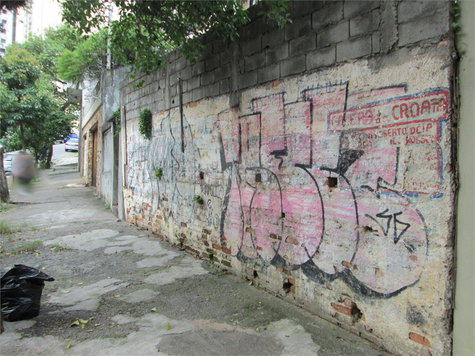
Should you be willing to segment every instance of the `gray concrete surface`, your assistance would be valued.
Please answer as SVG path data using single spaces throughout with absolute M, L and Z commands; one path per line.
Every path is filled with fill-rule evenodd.
M 3 207 L 0 217 L 3 233 L 8 227 L 14 231 L 0 235 L 0 258 L 2 275 L 15 264 L 24 264 L 36 267 L 55 278 L 55 282 L 47 282 L 44 288 L 40 315 L 34 319 L 15 322 L 5 322 L 6 332 L 0 335 L 0 355 L 248 355 L 389 355 L 385 351 L 358 337 L 305 311 L 214 267 L 207 262 L 192 257 L 148 233 L 117 219 L 90 188 L 86 188 L 76 172 L 62 171 L 43 176 L 32 191 L 12 192 L 12 200 L 17 203 Z

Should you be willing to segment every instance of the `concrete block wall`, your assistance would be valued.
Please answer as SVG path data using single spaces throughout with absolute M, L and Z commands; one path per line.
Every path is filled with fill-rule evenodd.
M 211 258 L 224 267 L 400 355 L 450 355 L 451 345 L 454 191 L 451 114 L 453 43 L 450 31 L 450 2 L 444 1 L 418 2 L 412 1 L 306 1 L 290 3 L 294 22 L 280 29 L 258 18 L 252 8 L 253 21 L 242 29 L 235 43 L 208 36 L 203 56 L 193 65 L 174 52 L 168 59 L 167 67 L 137 79 L 145 84 L 136 90 L 128 78 L 121 83 L 122 104 L 126 107 L 126 126 L 121 132 L 124 145 L 124 207 L 128 220 L 202 258 Z M 151 141 L 139 136 L 138 116 L 143 107 L 153 111 L 153 133 Z M 158 167 L 164 172 L 161 180 L 154 177 Z M 180 117 L 180 87 L 182 96 L 183 126 Z M 203 197 L 204 204 L 197 204 L 195 196 Z

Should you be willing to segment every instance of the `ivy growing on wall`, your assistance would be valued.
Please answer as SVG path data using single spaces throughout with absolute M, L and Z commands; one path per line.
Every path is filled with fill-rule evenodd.
M 150 110 L 148 109 L 144 109 L 140 112 L 139 121 L 139 131 L 146 139 L 150 139 L 152 134 L 152 114 Z
M 120 132 L 121 128 L 121 121 L 120 112 L 120 108 L 118 108 L 113 112 L 112 116 L 113 114 L 114 121 L 116 126 L 116 130 L 114 134 L 115 137 Z

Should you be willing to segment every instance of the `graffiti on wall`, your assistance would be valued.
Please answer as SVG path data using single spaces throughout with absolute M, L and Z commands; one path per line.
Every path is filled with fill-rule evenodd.
M 259 260 L 292 270 L 300 269 L 311 280 L 322 284 L 341 279 L 359 293 L 376 297 L 390 297 L 417 283 L 422 273 L 428 252 L 428 228 L 416 204 L 422 195 L 434 199 L 441 198 L 443 180 L 441 142 L 444 123 L 447 119 L 448 91 L 443 89 L 408 95 L 405 85 L 382 88 L 364 92 L 349 93 L 349 83 L 341 80 L 301 91 L 299 100 L 289 103 L 284 92 L 252 99 L 249 112 L 244 114 L 237 109 L 228 109 L 217 115 L 214 129 L 204 125 L 200 133 L 184 118 L 185 152 L 181 148 L 181 129 L 178 111 L 171 111 L 155 128 L 150 142 L 134 134 L 128 137 L 128 163 L 127 182 L 134 195 L 131 211 L 141 211 L 143 201 L 151 202 L 153 215 L 158 209 L 165 222 L 196 224 L 197 206 L 193 201 L 194 194 L 202 195 L 205 200 L 202 223 L 220 233 L 222 245 L 241 261 Z M 199 172 L 207 165 L 215 172 L 202 179 Z M 216 157 L 200 152 L 210 152 L 209 146 L 220 148 Z M 159 180 L 153 176 L 156 168 L 161 168 L 164 176 Z
M 404 85 L 350 94 L 347 82 L 339 81 L 303 91 L 300 101 L 287 103 L 284 92 L 253 99 L 250 114 L 241 115 L 237 109 L 230 109 L 218 114 L 217 126 L 221 132 L 222 150 L 222 164 L 229 177 L 221 222 L 222 241 L 239 259 L 246 260 L 259 258 L 272 264 L 301 270 L 311 279 L 320 282 L 341 278 L 360 293 L 383 297 L 391 297 L 417 282 L 421 274 L 428 252 L 427 229 L 423 217 L 411 201 L 422 195 L 440 197 L 443 177 L 440 145 L 442 124 L 447 118 L 447 91 L 442 89 L 408 96 Z
M 184 153 L 181 144 L 181 128 L 178 114 L 172 112 L 153 128 L 152 140 L 145 140 L 138 135 L 132 135 L 128 137 L 128 156 L 129 168 L 127 174 L 128 187 L 132 190 L 136 198 L 133 202 L 137 205 L 132 209 L 137 212 L 142 210 L 142 202 L 150 202 L 154 207 L 163 209 L 162 216 L 166 221 L 171 220 L 178 224 L 182 222 L 187 223 L 194 222 L 196 206 L 192 202 L 194 195 L 198 194 L 195 184 L 190 183 L 190 179 L 194 182 L 198 181 L 198 173 L 200 169 L 200 153 L 193 140 L 190 125 L 184 117 L 184 138 L 186 143 Z M 162 176 L 159 180 L 155 176 L 156 169 L 162 169 Z

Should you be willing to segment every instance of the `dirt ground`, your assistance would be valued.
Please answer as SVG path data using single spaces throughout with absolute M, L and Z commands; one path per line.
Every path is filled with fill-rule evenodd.
M 46 282 L 43 292 L 40 316 L 28 320 L 5 323 L 6 332 L 0 335 L 0 354 L 6 355 L 266 355 L 390 355 L 382 349 L 265 291 L 256 288 L 245 281 L 215 268 L 206 261 L 199 260 L 124 221 L 119 221 L 95 194 L 93 188 L 85 187 L 77 172 L 65 171 L 43 176 L 32 191 L 12 191 L 13 204 L 3 205 L 0 217 L 0 273 L 6 272 L 15 264 L 23 264 L 37 268 L 56 279 L 52 282 Z

